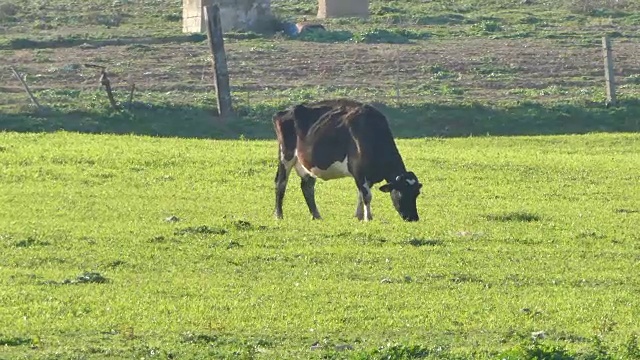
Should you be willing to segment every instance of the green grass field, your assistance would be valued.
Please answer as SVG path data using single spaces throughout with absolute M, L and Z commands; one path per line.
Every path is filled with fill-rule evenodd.
M 397 141 L 407 164 L 426 186 L 418 202 L 421 222 L 404 224 L 398 217 L 385 193 L 374 192 L 372 223 L 359 223 L 352 217 L 357 195 L 352 181 L 344 179 L 317 183 L 318 204 L 325 220 L 311 221 L 295 178 L 291 179 L 285 203 L 285 220 L 273 219 L 273 183 L 278 145 L 273 141 L 240 141 L 58 133 L 46 134 L 0 133 L 0 346 L 0 358 L 77 359 L 120 358 L 340 358 L 361 359 L 456 358 L 639 359 L 640 229 L 640 135 L 604 134 L 534 137 L 427 138 Z M 173 215 L 180 221 L 165 221 Z
M 231 32 L 224 34 L 236 117 L 217 123 L 209 50 L 203 34 L 185 36 L 181 31 L 181 0 L 0 0 L 0 359 L 239 359 L 640 359 L 640 73 L 640 2 L 629 0 L 495 0 L 425 1 L 371 0 L 371 17 L 323 20 L 327 31 L 294 38 L 278 33 Z M 277 146 L 270 119 L 274 112 L 296 103 L 344 96 L 374 104 L 386 114 L 406 163 L 425 185 L 418 201 L 420 223 L 402 223 L 386 194 L 374 191 L 372 223 L 355 221 L 356 191 L 352 180 L 319 181 L 316 188 L 322 221 L 311 221 L 295 175 L 289 182 L 283 222 L 273 218 Z M 317 0 L 272 0 L 273 13 L 281 20 L 314 19 Z M 601 37 L 612 38 L 618 105 L 606 107 Z M 87 63 L 106 65 L 121 112 L 111 109 L 95 69 L 82 66 Z M 43 109 L 34 109 L 9 66 L 22 73 Z M 127 100 L 131 83 L 137 86 L 132 103 Z

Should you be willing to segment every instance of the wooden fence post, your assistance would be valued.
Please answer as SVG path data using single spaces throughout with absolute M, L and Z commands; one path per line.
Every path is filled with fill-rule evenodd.
M 232 113 L 232 101 L 230 92 L 229 75 L 226 58 L 220 15 L 220 10 L 218 4 L 207 6 L 204 7 L 205 13 L 205 18 L 207 25 L 207 32 L 209 45 L 212 56 L 213 66 L 215 77 L 214 82 L 217 94 L 217 104 L 220 117 L 224 119 Z
M 101 85 L 105 87 L 109 101 L 113 108 L 117 111 L 121 110 L 114 97 L 111 86 L 110 81 L 107 74 L 105 66 L 90 64 L 85 64 L 85 67 L 88 67 L 101 69 L 101 75 L 99 80 Z
M 31 91 L 25 81 L 22 77 L 15 69 L 12 65 L 10 68 L 15 77 L 21 82 L 25 91 L 31 100 L 34 105 L 36 105 L 37 109 L 41 111 L 41 107 L 40 105 Z
M 607 102 L 607 106 L 616 106 L 616 93 L 614 75 L 614 66 L 613 62 L 612 53 L 611 43 L 608 37 L 604 36 L 602 39 L 602 45 L 604 58 L 605 70 L 606 88 Z

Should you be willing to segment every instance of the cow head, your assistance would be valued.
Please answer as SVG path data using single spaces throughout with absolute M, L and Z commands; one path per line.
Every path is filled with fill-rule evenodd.
M 393 181 L 381 186 L 379 189 L 384 192 L 390 193 L 393 204 L 396 210 L 405 221 L 418 221 L 419 217 L 416 205 L 416 200 L 422 186 L 413 172 L 405 172 L 405 173 L 398 175 Z

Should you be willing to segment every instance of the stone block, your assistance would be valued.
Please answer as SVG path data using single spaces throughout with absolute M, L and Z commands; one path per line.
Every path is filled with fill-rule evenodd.
M 206 33 L 206 23 L 203 10 L 203 6 L 208 6 L 217 3 L 220 8 L 220 15 L 222 24 L 223 32 L 235 30 L 242 30 L 261 31 L 266 29 L 273 24 L 273 17 L 270 6 L 270 0 L 183 0 L 183 33 Z
M 369 15 L 369 0 L 318 0 L 318 12 L 317 17 L 322 19 L 327 18 L 350 17 L 356 17 L 367 18 Z

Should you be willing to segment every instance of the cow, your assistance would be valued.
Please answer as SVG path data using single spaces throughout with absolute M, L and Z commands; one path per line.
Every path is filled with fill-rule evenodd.
M 275 218 L 283 219 L 283 202 L 290 172 L 294 167 L 301 180 L 301 189 L 308 208 L 313 219 L 321 219 L 315 200 L 315 185 L 317 177 L 325 181 L 347 177 L 352 177 L 358 190 L 358 197 L 355 216 L 359 221 L 368 221 L 373 219 L 370 205 L 372 197 L 371 187 L 375 184 L 386 181 L 378 190 L 390 194 L 394 208 L 404 221 L 418 221 L 419 217 L 416 206 L 416 200 L 422 186 L 415 174 L 407 170 L 395 143 L 385 116 L 373 106 L 348 99 L 331 99 L 308 104 L 299 104 L 275 113 L 272 119 L 279 147 L 278 169 L 275 178 Z

